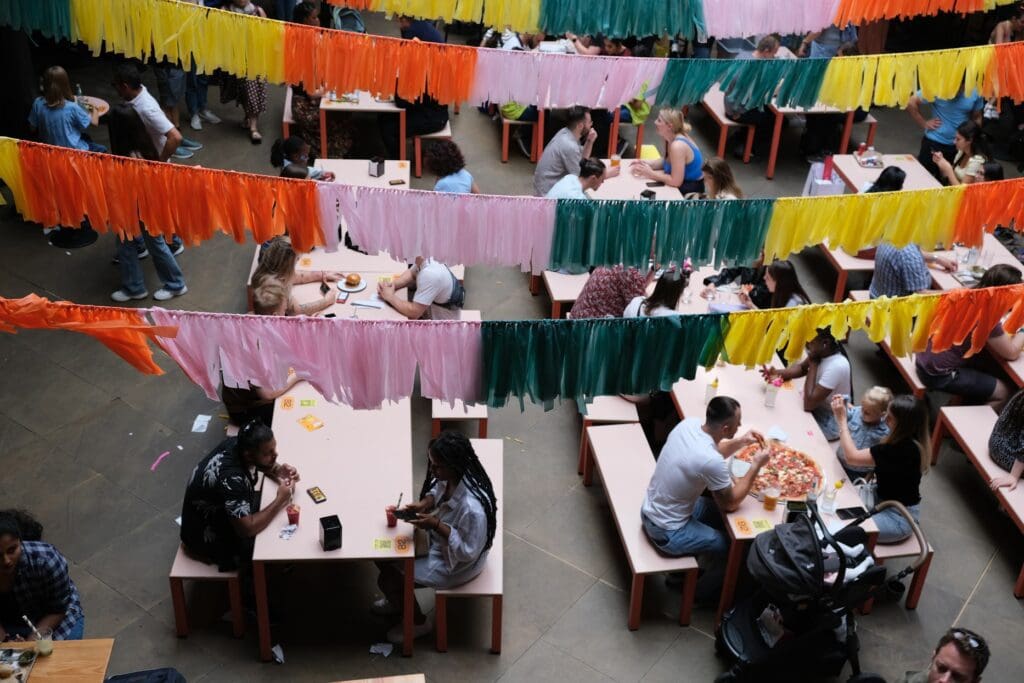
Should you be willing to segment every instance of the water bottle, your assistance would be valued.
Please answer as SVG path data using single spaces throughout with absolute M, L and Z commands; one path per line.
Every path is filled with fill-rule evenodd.
M 836 510 L 836 502 L 838 493 L 843 485 L 843 481 L 836 481 L 832 487 L 827 487 L 823 495 L 819 508 L 824 513 L 831 514 L 835 514 Z
M 77 103 L 82 104 L 83 102 L 83 92 L 80 84 L 76 84 L 75 89 L 75 99 Z

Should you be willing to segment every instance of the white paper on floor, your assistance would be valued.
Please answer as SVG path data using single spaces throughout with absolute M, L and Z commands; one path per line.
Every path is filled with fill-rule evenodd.
M 370 654 L 378 654 L 387 657 L 392 653 L 394 646 L 390 643 L 385 642 L 383 643 L 376 643 L 370 646 L 369 651 Z
M 206 431 L 212 416 L 208 415 L 198 414 L 193 423 L 191 431 L 195 433 L 202 433 Z
M 283 649 L 279 643 L 271 648 L 274 661 L 279 664 L 285 663 L 285 658 L 283 653 Z

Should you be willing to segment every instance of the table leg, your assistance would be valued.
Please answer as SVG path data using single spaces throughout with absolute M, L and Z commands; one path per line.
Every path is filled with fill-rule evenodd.
M 947 435 L 946 422 L 944 416 L 940 410 L 933 432 L 932 439 L 932 466 L 935 466 L 937 463 L 939 452 L 942 442 Z
M 780 143 L 782 125 L 784 116 L 781 112 L 776 110 L 772 137 L 766 177 L 769 179 L 773 179 L 777 160 Z
M 542 280 L 541 276 L 537 275 L 530 275 L 529 289 L 530 293 L 535 296 L 539 294 L 541 284 Z
M 1014 596 L 1019 599 L 1024 598 L 1024 565 L 1022 565 L 1021 571 L 1016 581 L 1014 589 Z
M 545 110 L 540 108 L 538 110 L 537 132 L 536 145 L 536 150 L 538 161 L 543 154 L 544 138 Z
M 621 107 L 616 107 L 613 117 L 609 132 L 609 137 L 608 156 L 609 158 L 616 153 L 618 135 L 621 117 Z
M 319 111 L 320 133 L 320 158 L 329 158 L 328 152 L 327 117 L 325 109 L 321 108 Z
M 259 642 L 260 660 L 266 662 L 271 661 L 272 657 L 271 648 L 271 639 L 269 619 L 269 609 L 267 593 L 265 563 L 260 561 L 253 561 L 253 579 L 257 617 L 257 626 Z
M 399 113 L 399 153 L 399 160 L 405 161 L 407 157 L 406 148 L 406 110 L 402 109 Z
M 847 154 L 852 133 L 852 128 L 854 124 L 854 111 L 847 112 L 839 150 L 839 154 Z
M 642 610 L 642 605 L 645 579 L 645 575 L 641 574 L 634 574 L 632 580 L 629 605 L 628 624 L 628 629 L 633 632 L 639 628 Z
M 403 619 L 403 641 L 402 652 L 403 656 L 411 656 L 413 652 L 413 626 L 414 602 L 415 598 L 414 589 L 414 558 L 405 559 L 404 582 Z
M 834 302 L 839 303 L 843 301 L 848 277 L 848 272 L 841 269 L 838 271 L 836 289 L 834 295 Z
M 741 566 L 746 541 L 739 539 L 732 539 L 727 562 L 715 623 L 716 627 L 720 624 L 725 612 L 732 606 Z
M 555 320 L 561 319 L 562 315 L 562 303 L 557 301 L 553 301 L 552 304 L 551 314 L 551 318 Z

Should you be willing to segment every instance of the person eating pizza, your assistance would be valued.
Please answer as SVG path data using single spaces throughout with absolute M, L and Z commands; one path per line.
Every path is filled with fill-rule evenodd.
M 660 553 L 675 557 L 703 554 L 723 556 L 728 552 L 729 542 L 722 518 L 712 501 L 702 495 L 706 488 L 723 513 L 735 511 L 747 495 L 756 476 L 769 457 L 764 436 L 752 429 L 741 437 L 736 436 L 741 423 L 741 408 L 739 402 L 728 396 L 717 396 L 708 403 L 704 422 L 695 416 L 683 420 L 670 433 L 659 457 L 642 504 L 642 524 L 647 537 Z M 742 448 L 752 444 L 763 446 L 752 457 L 750 470 L 742 477 L 733 479 L 726 458 Z M 711 587 L 706 585 L 697 588 L 702 595 Z M 700 581 L 707 583 L 713 582 L 708 573 Z

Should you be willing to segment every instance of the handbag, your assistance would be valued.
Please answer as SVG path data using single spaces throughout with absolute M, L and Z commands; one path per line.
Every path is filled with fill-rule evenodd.
M 870 512 L 873 511 L 877 502 L 877 484 L 874 479 L 868 480 L 861 478 L 857 478 L 853 483 L 864 507 Z

